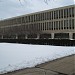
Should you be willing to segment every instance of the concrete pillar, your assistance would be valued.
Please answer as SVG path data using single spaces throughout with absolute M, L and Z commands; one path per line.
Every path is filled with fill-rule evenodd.
M 40 34 L 37 34 L 37 39 L 41 38 L 40 37 Z
M 51 33 L 51 39 L 54 39 L 54 33 Z
M 26 33 L 25 38 L 26 39 L 28 39 L 28 35 Z
M 69 39 L 73 39 L 73 33 L 69 33 Z
M 1 39 L 3 39 L 3 35 L 2 34 Z
M 18 35 L 16 35 L 16 39 L 18 39 Z

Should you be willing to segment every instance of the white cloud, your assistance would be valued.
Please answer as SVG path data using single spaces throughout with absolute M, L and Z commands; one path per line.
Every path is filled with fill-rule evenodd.
M 74 4 L 75 4 L 75 0 L 74 0 Z
M 19 0 L 2 0 L 2 2 L 0 4 L 0 18 L 5 18 L 15 16 L 21 15 L 33 12 L 44 10 L 53 8 L 62 6 L 67 5 L 74 4 L 74 0 L 67 0 L 69 1 L 65 0 L 48 0 L 48 4 L 45 3 L 44 0 L 20 0 L 21 2 L 20 4 Z

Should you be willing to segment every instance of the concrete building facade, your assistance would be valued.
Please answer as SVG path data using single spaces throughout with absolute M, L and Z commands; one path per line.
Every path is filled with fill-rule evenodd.
M 41 38 L 46 39 L 75 39 L 75 5 L 68 5 L 70 6 L 66 6 L 52 9 L 38 12 L 33 13 L 24 15 L 11 18 L 2 20 L 0 22 L 0 38 L 3 39 L 7 38 L 12 39 L 29 39 L 33 38 L 38 39 L 40 38 L 41 40 Z

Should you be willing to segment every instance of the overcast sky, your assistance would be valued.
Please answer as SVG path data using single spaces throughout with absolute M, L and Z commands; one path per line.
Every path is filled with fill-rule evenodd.
M 0 0 L 0 19 L 2 19 L 16 16 L 23 15 L 29 13 L 40 11 L 49 9 L 58 7 L 67 5 L 71 5 L 74 4 L 75 1 L 73 0 L 48 0 L 48 3 L 45 3 L 44 0 L 21 0 L 21 4 L 19 1 L 20 0 Z

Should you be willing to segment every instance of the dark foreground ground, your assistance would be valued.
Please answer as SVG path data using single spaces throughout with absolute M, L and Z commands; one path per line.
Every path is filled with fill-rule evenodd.
M 75 46 L 75 40 L 63 39 L 0 39 L 0 43 L 15 43 L 28 44 L 41 45 L 48 45 L 61 46 Z
M 32 68 L 21 69 L 16 71 L 5 74 L 2 75 L 75 75 L 75 55 L 71 55 L 69 56 L 68 56 L 61 58 L 51 61 L 38 65 Z

